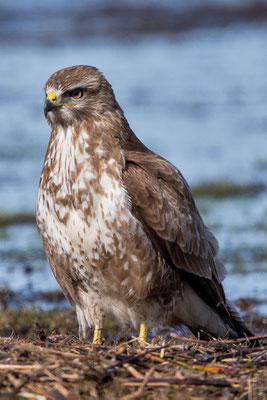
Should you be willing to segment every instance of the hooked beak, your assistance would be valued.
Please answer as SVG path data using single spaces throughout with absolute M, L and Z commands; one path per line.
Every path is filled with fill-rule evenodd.
M 50 92 L 47 96 L 45 103 L 44 108 L 45 117 L 47 117 L 48 112 L 53 110 L 59 107 L 64 106 L 75 106 L 75 104 L 71 103 L 67 103 L 61 102 L 59 103 L 55 92 Z
M 48 113 L 48 112 L 54 110 L 52 109 L 56 109 L 58 106 L 59 105 L 55 103 L 48 99 L 46 99 L 44 107 L 44 113 L 46 118 Z
M 44 113 L 46 118 L 48 113 L 48 112 L 58 107 L 57 101 L 57 97 L 55 93 L 56 92 L 50 92 L 47 96 L 44 107 Z

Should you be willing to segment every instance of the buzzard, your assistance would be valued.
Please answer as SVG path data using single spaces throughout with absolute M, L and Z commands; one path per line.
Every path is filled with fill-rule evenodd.
M 214 236 L 204 224 L 196 206 L 189 187 L 179 170 L 168 161 L 151 151 L 135 136 L 116 100 L 111 86 L 100 71 L 94 67 L 79 65 L 57 71 L 48 80 L 45 86 L 46 98 L 44 112 L 52 130 L 40 180 L 37 209 L 37 224 L 47 257 L 55 277 L 69 302 L 75 305 L 80 335 L 85 338 L 88 327 L 94 326 L 94 343 L 99 344 L 105 313 L 112 313 L 122 325 L 140 328 L 139 338 L 140 344 L 146 342 L 148 328 L 187 326 L 193 333 L 203 338 L 253 336 L 252 332 L 248 329 L 231 303 L 227 300 L 221 283 L 227 273 L 218 256 L 218 245 Z

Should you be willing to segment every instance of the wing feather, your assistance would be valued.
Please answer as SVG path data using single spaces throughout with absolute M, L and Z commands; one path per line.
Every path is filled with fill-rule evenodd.
M 173 265 L 187 272 L 209 280 L 215 278 L 218 283 L 222 281 L 226 274 L 225 266 L 217 258 L 218 248 L 217 240 L 204 224 L 196 206 L 189 187 L 182 175 L 171 163 L 153 153 L 140 153 L 126 152 L 126 166 L 123 177 L 125 186 L 135 209 L 149 232 L 156 236 L 160 246 L 168 255 Z

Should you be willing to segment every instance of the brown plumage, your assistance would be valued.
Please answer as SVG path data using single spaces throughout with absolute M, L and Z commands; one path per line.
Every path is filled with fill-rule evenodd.
M 75 305 L 81 335 L 85 336 L 87 328 L 93 325 L 102 326 L 105 313 L 111 312 L 125 325 L 137 327 L 142 321 L 151 327 L 175 327 L 186 324 L 195 335 L 200 332 L 201 336 L 234 337 L 252 334 L 231 304 L 226 300 L 221 282 L 227 272 L 218 257 L 218 245 L 215 238 L 205 225 L 197 209 L 189 187 L 182 175 L 171 163 L 146 148 L 131 130 L 107 80 L 96 68 L 87 66 L 75 66 L 58 71 L 51 76 L 45 86 L 47 98 L 45 113 L 52 130 L 40 182 L 37 210 L 37 223 L 48 259 L 55 276 L 68 300 Z

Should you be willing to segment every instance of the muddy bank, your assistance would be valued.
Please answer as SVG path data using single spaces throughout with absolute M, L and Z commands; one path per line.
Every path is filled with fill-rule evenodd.
M 20 2 L 6 3 L 2 3 L 0 7 L 1 14 L 0 37 L 1 42 L 7 43 L 16 42 L 36 42 L 53 46 L 59 43 L 96 37 L 121 37 L 128 38 L 149 34 L 173 34 L 199 28 L 225 27 L 235 24 L 255 22 L 265 22 L 267 18 L 267 3 L 258 1 L 250 1 L 242 2 L 238 1 L 228 2 L 220 0 L 213 2 L 207 0 L 203 2 L 181 1 L 178 6 L 170 2 L 164 2 L 155 1 L 146 3 L 142 2 L 122 1 L 107 2 L 103 1 L 86 3 L 81 1 L 76 2 L 74 8 L 69 1 L 62 6 L 62 2 L 55 3 L 50 0 L 37 6 L 32 0 L 26 0 L 22 9 Z

